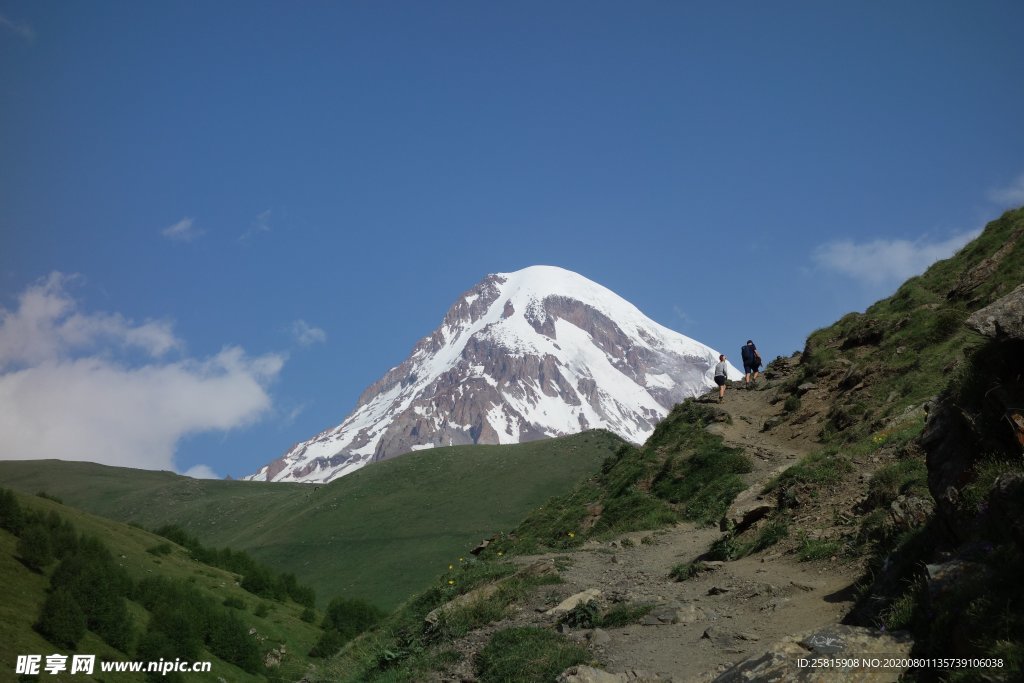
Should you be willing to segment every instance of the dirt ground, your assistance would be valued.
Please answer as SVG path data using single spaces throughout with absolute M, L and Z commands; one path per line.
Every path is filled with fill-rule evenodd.
M 718 529 L 682 524 L 670 529 L 632 533 L 608 542 L 592 541 L 577 551 L 516 558 L 525 565 L 541 559 L 555 559 L 564 583 L 540 588 L 511 617 L 469 634 L 455 645 L 464 655 L 463 662 L 447 674 L 443 680 L 473 680 L 472 655 L 485 645 L 492 632 L 514 626 L 554 624 L 557 618 L 543 612 L 570 595 L 589 589 L 600 590 L 599 602 L 605 607 L 624 602 L 654 604 L 654 610 L 638 624 L 600 630 L 563 631 L 571 638 L 589 646 L 608 673 L 638 672 L 664 680 L 687 681 L 702 679 L 746 657 L 760 653 L 785 636 L 839 622 L 852 605 L 854 584 L 863 571 L 858 562 L 838 559 L 801 563 L 792 551 L 795 542 L 782 543 L 762 553 L 731 562 L 713 563 L 716 568 L 679 583 L 668 576 L 674 566 L 698 559 L 721 534 Z M 812 395 L 803 402 L 804 420 L 789 420 L 768 431 L 761 431 L 766 420 L 780 415 L 783 407 L 771 385 L 752 390 L 733 386 L 719 406 L 731 415 L 731 423 L 718 423 L 709 427 L 730 445 L 743 447 L 754 463 L 754 470 L 745 477 L 749 486 L 734 505 L 755 504 L 766 482 L 815 448 L 817 414 Z M 813 509 L 805 514 L 804 522 L 829 527 L 830 520 L 816 518 Z M 851 490 L 849 505 L 859 493 Z

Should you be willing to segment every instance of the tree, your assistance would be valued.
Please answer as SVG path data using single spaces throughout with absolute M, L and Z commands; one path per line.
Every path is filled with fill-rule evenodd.
M 24 515 L 18 502 L 12 491 L 4 488 L 0 488 L 0 527 L 16 535 L 20 535 L 24 525 Z
M 40 571 L 54 560 L 54 556 L 48 531 L 44 526 L 38 523 L 32 523 L 23 530 L 17 545 L 17 551 L 22 561 L 26 566 L 35 571 Z
M 70 591 L 63 588 L 58 588 L 49 594 L 44 604 L 38 621 L 35 626 L 36 630 L 53 644 L 61 647 L 74 648 L 86 631 L 86 616 Z

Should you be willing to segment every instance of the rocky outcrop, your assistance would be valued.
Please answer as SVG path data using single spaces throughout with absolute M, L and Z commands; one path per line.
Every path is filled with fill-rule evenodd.
M 567 598 L 554 607 L 546 611 L 545 614 L 550 615 L 558 615 L 566 613 L 572 610 L 579 605 L 584 605 L 593 600 L 600 598 L 602 591 L 595 589 L 588 589 L 575 594 Z
M 985 336 L 998 340 L 1007 339 L 1024 340 L 1024 283 L 1015 289 L 1009 294 L 972 314 L 967 320 L 967 325 Z
M 955 285 L 947 294 L 947 300 L 959 300 L 970 299 L 980 287 L 991 279 L 1007 256 L 1013 251 L 1021 237 L 1024 236 L 1024 229 L 1017 229 L 1009 237 L 1004 245 L 991 256 L 982 260 L 975 266 L 962 274 Z
M 865 662 L 906 657 L 910 652 L 913 642 L 908 635 L 900 633 L 886 633 L 867 628 L 843 625 L 835 625 L 786 638 L 772 646 L 762 654 L 745 659 L 722 673 L 709 679 L 717 683 L 765 683 L 781 681 L 810 682 L 840 680 L 850 682 L 864 681 L 874 683 L 899 680 L 904 670 L 871 665 L 849 666 L 843 669 L 811 665 L 812 661 L 826 659 Z

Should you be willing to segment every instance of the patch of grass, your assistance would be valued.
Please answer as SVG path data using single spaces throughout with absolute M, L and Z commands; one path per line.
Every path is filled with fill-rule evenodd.
M 695 577 L 711 569 L 705 562 L 700 561 L 696 561 L 691 563 L 685 563 L 676 565 L 670 570 L 669 577 L 678 582 L 686 581 Z
M 497 632 L 478 655 L 477 670 L 481 683 L 529 683 L 554 680 L 556 676 L 570 666 L 587 663 L 592 659 L 585 648 L 570 643 L 556 633 L 538 628 L 514 628 Z
M 912 625 L 918 601 L 915 590 L 909 590 L 902 595 L 890 604 L 888 608 L 882 614 L 881 622 L 885 629 L 890 631 L 907 629 Z
M 222 605 L 228 607 L 240 610 L 244 610 L 246 607 L 246 602 L 239 597 L 235 596 L 229 596 L 222 601 Z
M 635 623 L 653 609 L 653 605 L 644 603 L 621 603 L 614 605 L 606 611 L 602 612 L 597 602 L 592 600 L 585 603 L 580 603 L 560 618 L 558 622 L 574 628 L 615 628 Z
M 900 495 L 913 495 L 923 497 L 930 497 L 927 482 L 927 468 L 925 463 L 918 459 L 905 459 L 885 466 L 876 471 L 870 480 L 868 485 L 867 504 L 872 508 L 888 506 Z
M 708 551 L 707 556 L 709 559 L 721 561 L 732 561 L 746 556 L 753 550 L 753 541 L 748 541 L 740 540 L 736 535 L 731 532 L 727 532 L 718 539 L 714 541 Z
M 635 604 L 633 603 L 620 603 L 613 606 L 601 615 L 595 625 L 601 628 L 614 628 L 621 627 L 636 623 L 640 619 L 648 614 L 653 609 L 653 605 L 644 603 Z
M 787 413 L 795 413 L 801 408 L 801 401 L 799 397 L 795 395 L 790 395 L 785 401 L 783 405 L 783 410 Z
M 146 550 L 147 553 L 157 556 L 169 555 L 172 551 L 172 547 L 169 543 L 163 542 L 165 543 L 160 543 L 151 547 Z
M 830 558 L 838 554 L 841 548 L 841 543 L 833 540 L 823 540 L 804 537 L 801 541 L 797 551 L 800 561 L 804 562 L 821 560 Z
M 1024 474 L 1024 463 L 1017 461 L 1011 461 L 993 457 L 988 457 L 980 460 L 974 467 L 974 480 L 961 490 L 961 508 L 966 514 L 975 515 L 982 513 L 987 508 L 989 496 L 998 478 L 1005 474 Z
M 849 457 L 844 454 L 836 447 L 829 447 L 816 452 L 804 458 L 797 464 L 787 469 L 767 485 L 764 490 L 765 493 L 793 487 L 805 487 L 813 492 L 839 485 L 847 474 L 853 471 L 854 467 Z
M 780 517 L 771 520 L 761 528 L 755 541 L 752 548 L 752 552 L 758 552 L 778 543 L 780 541 L 788 536 L 789 532 L 787 521 Z

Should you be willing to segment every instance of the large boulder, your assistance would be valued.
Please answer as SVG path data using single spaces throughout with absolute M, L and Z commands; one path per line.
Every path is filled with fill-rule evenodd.
M 1024 340 L 1024 283 L 1015 289 L 1009 294 L 972 314 L 966 322 L 969 327 L 988 337 L 999 340 L 1007 339 Z

